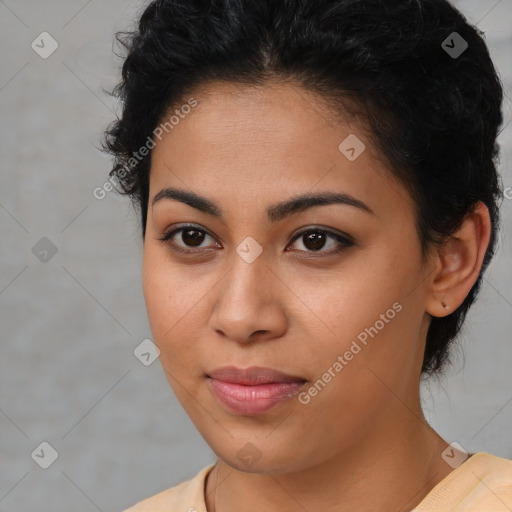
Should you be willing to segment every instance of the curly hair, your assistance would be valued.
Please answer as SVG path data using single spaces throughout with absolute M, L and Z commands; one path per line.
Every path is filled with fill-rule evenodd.
M 463 302 L 454 312 L 442 318 L 432 317 L 427 335 L 422 372 L 430 376 L 441 372 L 449 358 L 449 349 L 480 289 L 483 275 L 494 253 L 500 221 L 498 199 L 502 197 L 502 186 L 496 168 L 499 150 L 496 140 L 502 121 L 502 86 L 480 31 L 446 0 L 248 0 L 154 0 L 145 8 L 134 31 L 117 32 L 116 38 L 126 52 L 122 68 L 122 79 L 110 94 L 121 100 L 123 115 L 105 129 L 102 149 L 116 158 L 109 175 L 121 185 L 120 194 L 130 195 L 134 208 L 140 210 L 143 240 L 146 230 L 151 152 L 144 158 L 132 158 L 146 142 L 170 109 L 180 104 L 195 87 L 217 81 L 263 86 L 271 80 L 292 80 L 321 95 L 335 112 L 352 113 L 368 127 L 391 172 L 409 191 L 416 207 L 416 223 L 423 256 L 432 244 L 441 244 L 460 227 L 465 217 L 480 200 L 488 207 L 491 220 L 491 236 L 479 277 Z M 460 56 L 449 52 L 456 41 L 468 44 Z

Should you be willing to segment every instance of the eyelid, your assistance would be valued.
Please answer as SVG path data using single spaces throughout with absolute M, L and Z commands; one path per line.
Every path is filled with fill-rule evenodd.
M 185 249 L 170 243 L 170 239 L 174 237 L 177 233 L 188 230 L 195 230 L 203 232 L 208 236 L 216 240 L 216 237 L 210 233 L 210 231 L 202 226 L 189 223 L 181 224 L 173 225 L 170 229 L 165 231 L 162 235 L 157 237 L 156 239 L 166 245 L 170 246 L 173 251 L 182 253 L 187 254 L 196 254 L 199 252 L 205 252 L 205 248 L 201 248 L 194 250 L 193 248 Z
M 321 250 L 317 252 L 311 251 L 296 250 L 291 252 L 304 254 L 308 257 L 318 257 L 327 256 L 339 253 L 355 244 L 355 240 L 349 235 L 345 233 L 336 231 L 330 228 L 314 225 L 310 225 L 299 229 L 294 233 L 286 247 L 288 247 L 302 236 L 308 233 L 322 233 L 336 240 L 342 247 L 334 250 L 326 251 Z M 195 248 L 185 249 L 169 242 L 177 233 L 184 231 L 188 229 L 202 232 L 214 239 L 217 239 L 209 230 L 200 225 L 187 223 L 183 224 L 178 224 L 173 226 L 161 236 L 156 239 L 166 245 L 170 246 L 173 251 L 185 254 L 193 255 L 202 252 L 204 253 L 211 250 L 211 248 Z
M 307 233 L 314 232 L 320 232 L 328 235 L 334 238 L 339 239 L 345 242 L 350 243 L 355 243 L 354 238 L 347 234 L 330 228 L 324 227 L 317 225 L 311 225 L 306 227 L 302 228 L 292 236 L 291 241 L 294 242 L 298 238 L 303 235 Z
M 303 236 L 308 233 L 321 233 L 327 235 L 327 236 L 336 240 L 338 244 L 337 248 L 329 250 L 310 251 L 298 250 L 290 251 L 297 254 L 299 258 L 306 259 L 327 258 L 331 256 L 335 256 L 342 253 L 346 250 L 355 245 L 355 242 L 353 238 L 347 234 L 341 232 L 335 231 L 330 228 L 312 225 L 301 229 L 294 234 L 290 242 L 287 246 L 288 247 L 294 243 Z

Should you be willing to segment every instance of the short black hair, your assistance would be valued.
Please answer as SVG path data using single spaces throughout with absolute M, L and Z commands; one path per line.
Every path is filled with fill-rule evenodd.
M 354 113 L 368 127 L 392 174 L 408 188 L 417 208 L 416 224 L 424 256 L 430 244 L 440 244 L 458 229 L 467 214 L 481 201 L 488 207 L 492 224 L 490 241 L 479 277 L 463 302 L 453 313 L 441 318 L 433 317 L 428 330 L 422 372 L 428 375 L 439 374 L 448 360 L 449 346 L 460 331 L 468 310 L 475 300 L 482 283 L 482 276 L 494 253 L 500 221 L 498 200 L 502 197 L 502 186 L 496 168 L 499 150 L 496 140 L 502 121 L 502 87 L 481 32 L 446 0 L 234 0 L 154 0 L 143 10 L 135 30 L 116 33 L 116 39 L 126 51 L 122 69 L 122 80 L 111 93 L 122 101 L 122 115 L 104 131 L 103 149 L 116 158 L 109 176 L 120 182 L 122 194 L 129 195 L 135 208 L 140 210 L 143 240 L 146 229 L 151 154 L 135 162 L 132 155 L 144 146 L 172 107 L 186 102 L 187 95 L 197 87 L 216 81 L 263 86 L 273 80 L 292 80 L 328 99 L 334 111 Z

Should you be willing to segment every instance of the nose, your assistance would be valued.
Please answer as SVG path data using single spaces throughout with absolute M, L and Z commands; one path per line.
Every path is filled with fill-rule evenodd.
M 263 254 L 249 264 L 235 253 L 232 267 L 218 285 L 210 318 L 209 327 L 220 336 L 241 343 L 268 340 L 282 336 L 286 331 L 288 322 L 283 301 L 288 290 L 285 285 L 268 266 Z

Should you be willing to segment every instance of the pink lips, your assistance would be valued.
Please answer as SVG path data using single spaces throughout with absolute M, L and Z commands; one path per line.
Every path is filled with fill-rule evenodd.
M 237 413 L 249 415 L 263 413 L 278 404 L 296 395 L 304 385 L 306 380 L 302 378 L 285 374 L 269 368 L 253 367 L 245 369 L 239 369 L 233 366 L 216 369 L 207 375 L 213 394 L 230 410 Z

